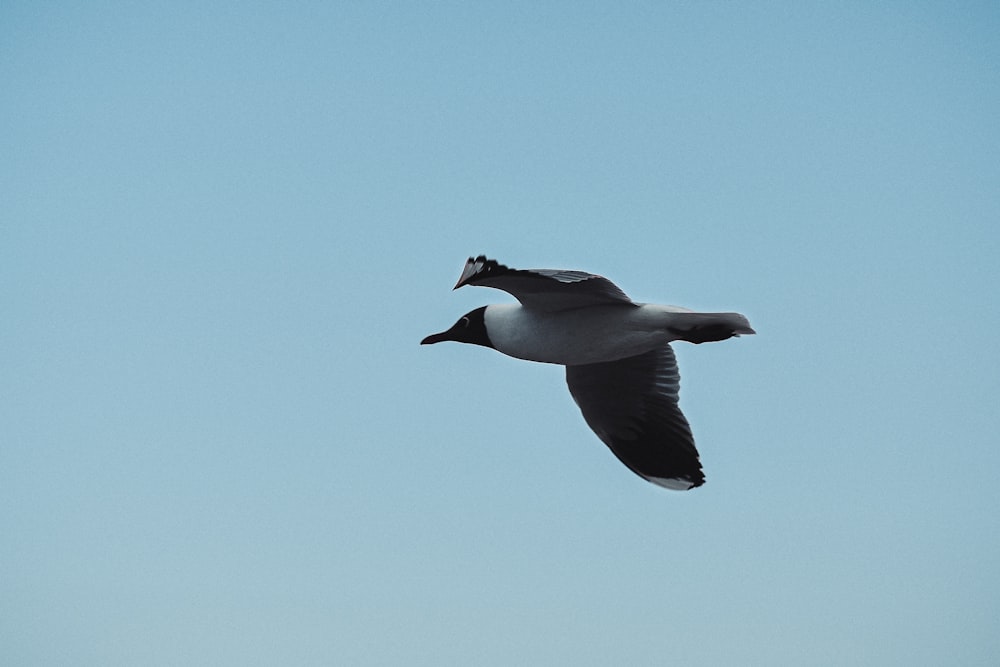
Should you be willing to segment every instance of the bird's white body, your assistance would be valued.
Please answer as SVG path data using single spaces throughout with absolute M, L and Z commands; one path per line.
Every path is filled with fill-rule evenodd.
M 490 339 L 497 350 L 510 356 L 526 360 L 564 365 L 579 365 L 614 361 L 650 351 L 679 338 L 669 328 L 676 321 L 678 313 L 691 313 L 688 309 L 672 306 L 650 304 L 632 305 L 604 305 L 556 311 L 545 311 L 511 303 L 489 305 L 483 315 Z

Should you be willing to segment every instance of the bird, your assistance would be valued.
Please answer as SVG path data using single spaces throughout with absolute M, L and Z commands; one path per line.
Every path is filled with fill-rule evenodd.
M 698 344 L 756 333 L 745 316 L 734 312 L 701 313 L 675 306 L 633 302 L 620 288 L 603 276 L 574 270 L 515 269 L 481 255 L 469 258 L 454 289 L 467 285 L 491 287 L 510 293 L 520 303 L 501 303 L 479 307 L 463 315 L 450 329 L 423 337 L 421 345 L 452 341 L 488 347 L 518 359 L 565 366 L 567 386 L 589 427 L 624 465 L 646 481 L 671 490 L 687 490 L 703 485 L 705 478 L 690 426 L 678 405 L 680 377 L 671 341 L 685 341 Z

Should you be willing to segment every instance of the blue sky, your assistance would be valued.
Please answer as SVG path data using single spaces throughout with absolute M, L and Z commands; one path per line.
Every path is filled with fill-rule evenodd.
M 1000 282 L 1000 12 L 994 3 L 138 3 L 9 3 L 0 7 L 0 305 L 0 663 L 15 665 L 655 664 L 992 665 L 1000 658 L 1000 447 L 997 286 Z M 579 269 L 607 275 L 635 299 L 746 313 L 760 335 L 695 347 L 679 345 L 683 408 L 692 424 L 709 481 L 688 494 L 660 490 L 627 472 L 588 429 L 566 390 L 561 368 L 516 361 L 475 346 L 417 344 L 473 307 L 510 298 L 484 288 L 450 291 L 467 256 L 481 252 L 517 267 Z

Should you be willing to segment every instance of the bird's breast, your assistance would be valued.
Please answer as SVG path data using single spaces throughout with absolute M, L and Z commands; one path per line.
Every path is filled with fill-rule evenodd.
M 516 304 L 490 305 L 485 311 L 484 320 L 489 337 L 497 350 L 512 357 L 539 362 L 567 365 L 579 365 L 612 361 L 644 353 L 673 339 L 666 329 L 666 314 L 656 306 L 614 305 L 603 305 L 551 312 L 532 309 Z

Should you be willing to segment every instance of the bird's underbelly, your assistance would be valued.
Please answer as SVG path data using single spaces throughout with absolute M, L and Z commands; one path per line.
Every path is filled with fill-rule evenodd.
M 485 322 L 492 343 L 498 351 L 513 357 L 532 361 L 565 365 L 579 365 L 612 361 L 641 354 L 664 344 L 675 338 L 666 330 L 664 319 L 660 313 L 633 306 L 596 306 L 556 312 L 535 311 L 515 304 L 491 305 L 485 313 Z

